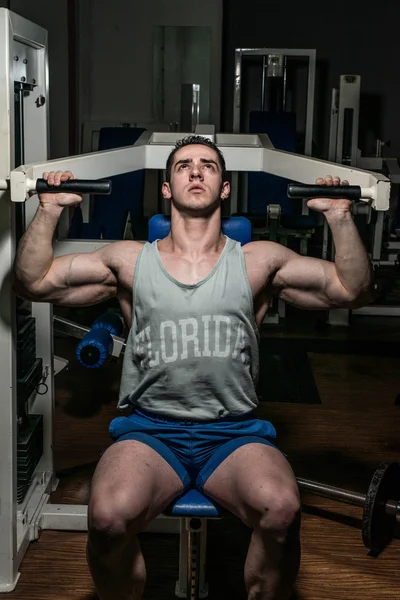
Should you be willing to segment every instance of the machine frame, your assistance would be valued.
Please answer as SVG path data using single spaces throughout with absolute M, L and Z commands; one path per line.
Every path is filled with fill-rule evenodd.
M 285 57 L 307 57 L 309 62 L 308 67 L 307 104 L 306 117 L 305 154 L 311 157 L 312 151 L 312 145 L 314 110 L 315 83 L 316 65 L 316 49 L 296 49 L 286 48 L 282 49 L 272 48 L 237 48 L 235 51 L 235 73 L 234 96 L 233 129 L 234 133 L 240 133 L 241 111 L 243 56 L 260 56 L 265 58 L 272 55 L 281 55 Z M 265 77 L 265 67 L 263 70 L 263 82 Z M 265 89 L 265 82 L 261 88 Z
M 374 210 L 385 211 L 389 208 L 390 182 L 384 175 L 306 156 L 275 149 L 266 134 L 207 134 L 203 125 L 202 134 L 214 141 L 224 154 L 227 171 L 244 172 L 255 171 L 268 173 L 302 183 L 314 182 L 321 174 L 330 171 L 342 179 L 348 179 L 351 184 L 360 186 L 364 193 L 361 200 L 371 205 Z M 76 178 L 99 179 L 144 169 L 164 169 L 169 154 L 173 149 L 177 140 L 192 134 L 183 132 L 161 133 L 145 131 L 133 146 L 47 161 L 21 166 L 11 172 L 10 176 L 12 201 L 18 203 L 27 200 L 36 180 L 41 177 L 44 171 L 53 170 L 71 170 Z
M 34 537 L 32 526 L 48 492 L 53 484 L 52 437 L 52 423 L 49 418 L 44 425 L 44 451 L 37 469 L 37 478 L 22 504 L 17 507 L 17 414 L 15 297 L 13 293 L 11 276 L 16 244 L 16 232 L 15 209 L 10 201 L 10 191 L 2 189 L 0 193 L 0 278 L 1 282 L 0 297 L 0 376 L 2 384 L 1 403 L 0 438 L 0 591 L 12 591 L 18 579 L 18 569 L 29 543 Z M 47 33 L 44 29 L 5 9 L 0 9 L 0 110 L 2 116 L 0 166 L 0 177 L 8 178 L 15 165 L 16 140 L 15 131 L 16 116 L 14 105 L 15 83 L 34 86 L 34 93 L 30 94 L 18 116 L 21 128 L 25 129 L 21 152 L 28 161 L 46 159 L 48 142 L 48 69 Z M 43 357 L 44 369 L 48 390 L 44 395 L 29 399 L 29 403 L 37 411 L 46 411 L 51 416 L 53 409 L 53 345 L 51 315 L 51 307 L 40 314 L 41 326 L 37 336 L 37 352 Z M 31 200 L 25 205 L 25 217 L 28 221 L 36 211 L 35 201 Z M 32 305 L 32 315 L 36 316 L 36 307 Z M 27 122 L 31 125 L 26 129 Z
M 308 156 L 312 155 L 313 128 L 314 116 L 315 77 L 316 75 L 316 49 L 276 48 L 235 48 L 235 57 L 234 91 L 233 110 L 233 133 L 240 133 L 242 113 L 243 62 L 243 58 L 247 56 L 257 56 L 263 58 L 262 91 L 262 97 L 261 106 L 264 107 L 264 98 L 266 86 L 266 62 L 269 56 L 283 56 L 285 59 L 289 57 L 303 57 L 308 58 L 308 70 L 305 136 L 304 154 Z M 244 177 L 243 184 L 239 189 L 239 177 L 237 173 L 233 173 L 232 178 L 231 207 L 231 212 L 242 211 L 247 210 L 247 197 L 245 191 L 246 186 Z M 303 202 L 303 214 L 308 214 L 308 209 Z
M 361 85 L 361 76 L 352 74 L 340 75 L 339 87 L 332 89 L 328 160 L 357 167 L 386 173 L 391 183 L 391 190 L 390 205 L 396 205 L 396 198 L 400 181 L 400 166 L 397 158 L 383 157 L 381 153 L 382 144 L 381 140 L 377 140 L 377 149 L 376 156 L 363 156 L 359 149 L 359 124 Z M 370 257 L 373 265 L 380 266 L 388 265 L 393 267 L 398 261 L 398 253 L 400 249 L 400 241 L 392 240 L 384 243 L 385 212 L 378 213 L 375 223 L 369 225 L 371 235 L 370 240 L 371 246 Z M 352 310 L 351 314 L 357 316 L 400 316 L 400 306 L 367 305 L 367 306 Z M 333 325 L 349 326 L 350 310 L 330 310 L 329 315 L 329 322 Z M 324 251 L 323 258 L 333 259 L 334 252 L 327 222 L 324 222 Z M 368 206 L 354 205 L 354 214 L 364 214 L 369 224 L 371 218 L 371 208 Z M 383 256 L 383 248 L 387 251 L 387 256 Z

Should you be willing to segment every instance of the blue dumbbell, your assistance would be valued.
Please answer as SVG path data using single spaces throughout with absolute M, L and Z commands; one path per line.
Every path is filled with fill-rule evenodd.
M 120 336 L 123 329 L 123 324 L 121 319 L 116 313 L 108 312 L 100 316 L 93 322 L 91 331 L 87 333 L 76 348 L 76 355 L 77 359 L 84 367 L 93 369 L 101 367 L 110 355 L 113 348 L 113 336 Z

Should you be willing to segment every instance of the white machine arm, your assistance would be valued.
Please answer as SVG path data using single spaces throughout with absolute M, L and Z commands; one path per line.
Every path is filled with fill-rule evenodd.
M 361 190 L 360 200 L 371 204 L 372 208 L 378 211 L 385 211 L 389 209 L 390 189 L 390 180 L 384 176 L 378 173 L 366 171 L 353 167 L 331 162 L 313 159 L 305 156 L 287 153 L 274 149 L 264 149 L 264 171 L 282 177 L 306 184 L 313 184 L 317 178 L 328 175 L 337 176 L 342 180 L 348 180 L 352 186 L 359 186 Z
M 276 150 L 267 135 L 239 134 L 218 134 L 207 136 L 213 139 L 224 154 L 228 171 L 264 172 L 283 177 L 292 181 L 313 185 L 316 179 L 330 174 L 348 180 L 351 185 L 359 187 L 361 195 L 359 199 L 370 204 L 375 210 L 384 211 L 389 209 L 390 187 L 390 180 L 384 176 L 377 173 L 297 154 Z M 189 134 L 179 133 L 155 133 L 145 132 L 133 146 L 107 151 L 97 152 L 84 155 L 64 158 L 42 163 L 22 166 L 11 172 L 11 199 L 15 202 L 24 202 L 32 191 L 36 191 L 36 180 L 42 177 L 43 172 L 53 170 L 71 170 L 76 178 L 99 179 L 143 169 L 165 169 L 166 161 L 177 140 Z M 0 187 L 8 185 L 7 181 L 2 181 Z

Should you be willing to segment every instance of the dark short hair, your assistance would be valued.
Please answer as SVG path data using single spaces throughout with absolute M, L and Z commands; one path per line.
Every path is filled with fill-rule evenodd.
M 174 148 L 168 157 L 166 165 L 166 180 L 169 184 L 171 178 L 171 174 L 173 162 L 174 157 L 177 151 L 184 147 L 191 145 L 203 145 L 212 149 L 217 153 L 219 165 L 221 169 L 222 173 L 222 179 L 225 180 L 226 165 L 224 157 L 222 153 L 215 143 L 208 138 L 198 135 L 190 135 L 177 141 Z

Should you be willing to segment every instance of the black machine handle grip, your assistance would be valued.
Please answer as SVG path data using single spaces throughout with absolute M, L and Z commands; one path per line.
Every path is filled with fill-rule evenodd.
M 88 194 L 110 195 L 112 188 L 112 184 L 111 180 L 96 180 L 74 179 L 63 182 L 58 186 L 50 186 L 45 179 L 39 178 L 36 182 L 36 191 L 38 194 L 49 193 L 65 193 Z
M 342 198 L 356 201 L 361 199 L 362 195 L 362 191 L 360 186 L 350 185 L 329 186 L 315 185 L 289 184 L 287 191 L 288 198 L 328 198 L 333 199 L 338 198 L 342 199 Z

